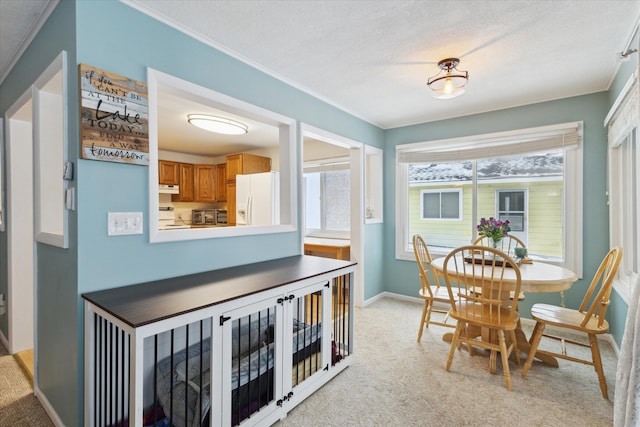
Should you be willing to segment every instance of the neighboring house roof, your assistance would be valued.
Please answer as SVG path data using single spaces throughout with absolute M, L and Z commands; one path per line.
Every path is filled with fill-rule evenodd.
M 538 154 L 505 158 L 479 160 L 477 164 L 479 179 L 524 178 L 534 178 L 563 176 L 563 153 L 559 152 L 552 153 Z M 471 181 L 472 177 L 472 162 L 462 162 L 421 164 L 409 164 L 409 183 L 431 182 Z

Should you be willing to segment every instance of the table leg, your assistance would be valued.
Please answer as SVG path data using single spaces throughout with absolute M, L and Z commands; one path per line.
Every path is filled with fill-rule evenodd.
M 529 342 L 526 337 L 524 332 L 521 326 L 521 322 L 519 319 L 517 327 L 515 331 L 517 341 L 518 349 L 521 353 L 528 355 L 531 347 Z M 559 367 L 558 361 L 555 357 L 545 354 L 541 354 L 537 351 L 534 357 L 540 360 L 544 363 L 554 367 Z

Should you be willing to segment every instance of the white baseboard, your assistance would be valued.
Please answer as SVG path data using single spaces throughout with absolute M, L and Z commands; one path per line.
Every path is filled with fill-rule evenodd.
M 9 346 L 9 343 L 3 332 L 0 329 L 0 340 L 9 353 L 10 354 L 11 354 L 11 350 Z
M 386 291 L 384 291 L 371 298 L 364 301 L 363 306 L 364 307 L 373 303 L 385 297 L 421 304 L 423 303 L 423 300 L 418 297 L 412 297 Z
M 54 409 L 44 394 L 37 385 L 34 388 L 34 394 L 41 404 L 49 417 L 53 423 L 57 427 L 65 427 L 63 423 Z

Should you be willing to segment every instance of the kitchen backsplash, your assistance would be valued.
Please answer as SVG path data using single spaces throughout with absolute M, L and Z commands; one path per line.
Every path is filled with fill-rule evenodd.
M 191 217 L 193 209 L 226 209 L 227 207 L 225 202 L 212 203 L 196 202 L 173 202 L 175 222 L 178 224 L 191 224 Z

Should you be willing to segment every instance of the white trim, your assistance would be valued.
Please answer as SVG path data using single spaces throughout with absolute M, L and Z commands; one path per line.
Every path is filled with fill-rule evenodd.
M 33 105 L 32 90 L 30 86 L 13 104 L 5 113 L 7 200 L 8 219 L 12 225 L 7 227 L 7 273 L 8 285 L 7 300 L 8 332 L 11 352 L 15 353 L 33 347 L 34 315 L 33 311 L 35 280 L 34 258 L 35 247 L 33 235 L 33 222 L 29 217 L 33 212 L 33 191 L 31 183 L 33 172 L 32 158 L 33 138 L 33 116 L 31 111 L 28 117 L 16 117 L 27 105 L 31 109 Z M 19 129 L 28 139 L 28 144 L 17 140 L 16 129 L 26 126 L 30 129 Z M 26 219 L 26 223 L 21 226 L 20 221 Z M 17 177 L 20 172 L 24 172 L 23 176 Z M 31 150 L 22 154 L 21 150 Z M 17 163 L 16 156 L 22 161 Z
M 609 123 L 615 114 L 618 113 L 618 109 L 620 108 L 623 101 L 633 86 L 636 81 L 637 77 L 637 71 L 634 71 L 629 78 L 625 84 L 621 91 L 612 105 L 607 115 L 604 120 L 604 126 L 607 127 Z
M 154 243 L 238 236 L 291 232 L 297 230 L 297 192 L 296 123 L 294 119 L 282 115 L 187 81 L 148 67 L 147 74 L 149 105 L 149 124 L 158 123 L 158 91 L 160 85 L 165 85 L 199 99 L 206 104 L 214 104 L 218 107 L 280 127 L 280 153 L 281 211 L 280 225 L 241 227 L 227 227 L 196 229 L 179 229 L 167 231 L 158 230 L 158 211 L 159 203 L 157 187 L 158 183 L 158 133 L 157 126 L 149 125 L 149 202 L 148 227 L 150 243 Z
M 24 39 L 16 53 L 9 64 L 0 77 L 0 86 L 13 69 L 13 68 L 22 56 L 47 20 L 57 6 L 60 0 L 50 0 L 40 15 L 26 38 Z
M 0 341 L 7 350 L 9 354 L 13 354 L 11 353 L 11 349 L 10 347 L 9 342 L 4 334 L 2 330 L 0 330 Z
M 521 140 L 529 140 L 526 135 L 555 135 L 562 131 L 574 129 L 581 137 L 583 126 L 583 121 L 577 121 L 558 124 L 505 131 L 443 139 L 429 140 L 414 143 L 402 144 L 396 146 L 396 152 L 407 152 L 427 149 L 431 150 L 444 149 L 462 149 L 488 143 L 494 143 L 498 144 L 502 142 L 509 144 L 515 143 Z
M 39 401 L 42 406 L 54 425 L 57 427 L 64 427 L 64 424 L 42 390 L 36 385 L 34 388 L 34 393 L 36 397 Z
M 68 210 L 65 206 L 65 196 L 70 182 L 62 178 L 62 168 L 68 157 L 68 86 L 67 82 L 68 76 L 67 55 L 66 51 L 62 51 L 32 85 L 33 112 L 34 174 L 34 208 L 35 239 L 39 242 L 67 249 L 69 245 L 69 227 Z M 62 105 L 60 105 L 62 138 L 60 150 L 63 158 L 54 158 L 40 155 L 40 128 L 44 121 L 40 109 L 49 109 L 41 106 L 41 91 L 57 73 L 61 73 L 61 96 Z M 46 176 L 46 180 L 62 180 L 62 193 L 57 195 L 58 206 L 41 206 L 42 199 L 41 180 L 43 171 L 51 171 Z M 43 229 L 43 217 L 50 214 L 52 209 L 61 209 L 62 228 L 61 233 Z M 53 143 L 59 143 L 55 139 Z M 47 167 L 42 166 L 47 163 Z

